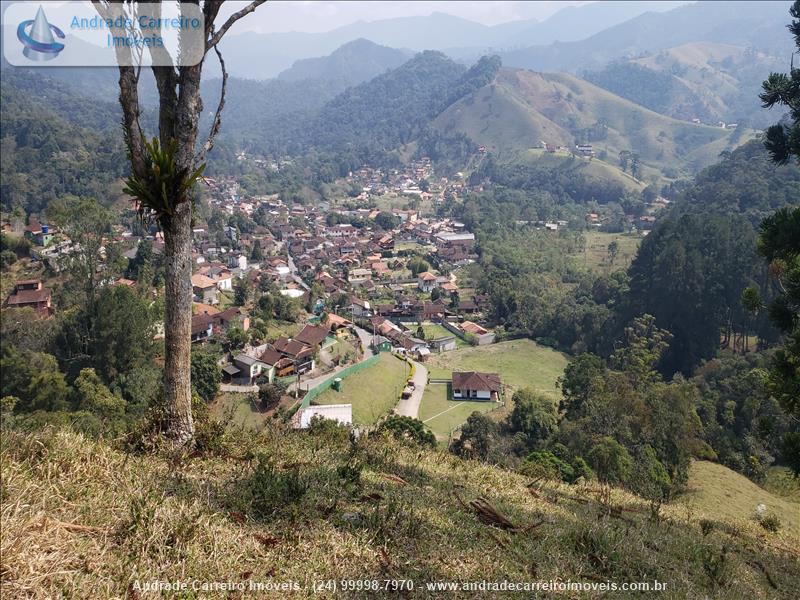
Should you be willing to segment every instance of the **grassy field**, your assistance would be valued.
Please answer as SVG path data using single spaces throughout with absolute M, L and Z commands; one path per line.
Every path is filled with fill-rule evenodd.
M 261 434 L 230 432 L 220 453 L 124 452 L 120 446 L 49 427 L 36 434 L 5 430 L 0 456 L 3 478 L 1 523 L 3 566 L 0 588 L 3 598 L 242 597 L 313 597 L 311 582 L 330 580 L 413 580 L 416 588 L 398 598 L 530 598 L 535 593 L 426 593 L 425 583 L 440 581 L 527 581 L 559 579 L 586 583 L 656 581 L 667 583 L 667 592 L 568 593 L 537 595 L 550 598 L 777 599 L 795 597 L 800 585 L 799 541 L 781 532 L 772 535 L 751 521 L 731 521 L 723 511 L 727 502 L 689 512 L 683 505 L 664 505 L 661 519 L 651 519 L 648 503 L 618 488 L 538 482 L 532 495 L 528 477 L 445 453 L 406 446 L 393 440 L 366 436 L 352 445 L 346 432 L 298 432 L 272 420 Z M 246 591 L 131 592 L 139 582 L 240 582 Z M 518 529 L 513 532 L 484 524 L 469 503 L 480 497 Z M 247 592 L 249 583 L 299 582 L 298 592 Z M 711 519 L 719 525 L 703 534 L 700 519 Z M 359 477 L 344 483 L 341 475 L 355 469 Z M 363 598 L 386 595 L 358 593 L 340 596 Z M 319 597 L 340 597 L 327 591 Z
M 758 486 L 743 476 L 721 465 L 705 461 L 695 461 L 691 468 L 687 492 L 678 499 L 679 503 L 691 509 L 713 514 L 715 519 L 723 518 L 730 521 L 751 522 L 756 506 L 762 503 L 767 506 L 767 513 L 776 515 L 781 520 L 781 533 L 787 533 L 800 538 L 800 502 L 794 501 L 787 497 L 780 497 Z
M 527 386 L 556 399 L 559 395 L 555 385 L 556 379 L 563 373 L 568 361 L 566 356 L 549 348 L 543 347 L 528 339 L 521 339 L 484 346 L 469 347 L 432 356 L 426 364 L 432 378 L 449 378 L 452 371 L 479 371 L 500 373 L 508 397 L 517 390 Z
M 232 427 L 242 427 L 251 430 L 257 430 L 263 427 L 265 421 L 269 419 L 269 415 L 260 411 L 254 402 L 254 394 L 244 393 L 221 393 L 210 406 L 211 415 Z
M 605 272 L 627 269 L 634 257 L 643 237 L 635 234 L 609 233 L 594 231 L 584 233 L 586 243 L 584 253 L 576 257 L 579 262 L 590 270 Z M 617 242 L 619 247 L 617 255 L 612 266 L 607 248 L 613 241 Z
M 338 392 L 332 389 L 327 390 L 316 399 L 315 404 L 353 404 L 353 422 L 360 424 L 372 424 L 390 411 L 396 405 L 407 378 L 409 370 L 408 364 L 390 354 L 383 353 L 378 362 L 342 380 L 342 391 Z
M 800 503 L 800 478 L 794 476 L 789 468 L 785 467 L 771 467 L 768 471 L 763 487 L 770 492 L 787 500 Z
M 456 347 L 467 347 L 469 344 L 457 336 L 456 336 L 440 324 L 431 322 L 425 322 L 421 324 L 425 334 L 425 339 L 428 340 L 436 339 L 444 337 L 453 336 L 456 338 Z M 412 326 L 411 328 L 413 332 L 416 332 L 416 328 Z
M 436 436 L 438 441 L 443 442 L 447 441 L 452 430 L 464 423 L 473 412 L 487 412 L 499 405 L 495 402 L 477 401 L 463 401 L 451 399 L 450 384 L 430 384 L 426 387 L 421 403 L 418 417 L 427 425 Z

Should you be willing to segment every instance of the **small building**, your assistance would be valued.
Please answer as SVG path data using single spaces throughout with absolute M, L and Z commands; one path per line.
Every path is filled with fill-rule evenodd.
M 54 231 L 50 226 L 41 224 L 37 220 L 32 219 L 24 231 L 24 237 L 39 246 L 45 247 L 49 245 L 53 239 Z
M 260 360 L 245 354 L 240 354 L 233 358 L 233 366 L 239 369 L 239 374 L 234 377 L 238 380 L 246 381 L 252 384 L 264 371 L 268 372 L 271 368 Z M 269 379 L 274 378 L 267 373 Z
M 292 419 L 293 426 L 298 429 L 305 429 L 309 427 L 313 418 L 329 419 L 343 425 L 352 425 L 352 404 L 333 404 L 331 405 L 321 405 L 300 409 Z
M 473 372 L 452 372 L 452 393 L 454 399 L 485 400 L 497 401 L 502 388 L 502 384 L 499 375 L 495 373 L 486 373 L 471 371 Z
M 333 333 L 339 337 L 344 336 L 353 325 L 351 321 L 333 313 L 328 313 L 326 322 L 323 325 L 327 326 L 330 330 Z
M 437 278 L 432 272 L 426 271 L 418 274 L 418 287 L 421 291 L 426 292 L 430 292 L 437 287 Z
M 294 339 L 303 343 L 315 350 L 323 343 L 328 335 L 329 331 L 327 327 L 322 326 L 306 325 L 294 338 Z
M 372 336 L 371 345 L 374 350 L 378 352 L 390 352 L 392 349 L 392 342 L 387 338 L 383 336 L 379 335 Z
M 354 317 L 366 317 L 371 316 L 372 310 L 369 301 L 361 299 L 353 295 L 350 299 L 350 309 Z
M 217 284 L 214 280 L 204 275 L 198 274 L 194 274 L 191 278 L 193 292 L 198 301 L 205 304 L 217 304 L 218 301 L 217 296 L 218 289 Z
M 213 333 L 213 320 L 211 315 L 203 313 L 203 314 L 193 315 L 191 322 L 191 343 L 202 342 L 212 337 Z
M 456 335 L 446 336 L 428 341 L 428 346 L 432 351 L 440 353 L 455 350 L 457 346 L 456 339 Z
M 50 289 L 44 288 L 40 280 L 22 280 L 15 283 L 14 292 L 7 298 L 5 303 L 8 308 L 32 308 L 41 316 L 50 316 L 52 313 L 52 293 Z

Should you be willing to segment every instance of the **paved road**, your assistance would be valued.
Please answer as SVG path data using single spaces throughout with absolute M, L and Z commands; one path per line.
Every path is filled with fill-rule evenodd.
M 395 412 L 400 415 L 414 418 L 418 418 L 419 409 L 422 398 L 427 382 L 428 376 L 428 372 L 425 366 L 418 362 L 414 362 L 415 367 L 415 371 L 413 379 L 415 387 L 410 398 L 400 400 L 395 408 Z
M 307 390 L 312 388 L 332 377 L 345 368 L 351 365 L 343 365 L 317 377 L 306 379 L 301 378 L 300 385 L 301 389 Z M 359 362 L 361 362 L 373 356 L 374 352 L 370 347 L 371 334 L 359 327 L 353 326 L 364 347 L 365 351 Z M 296 389 L 296 380 L 287 388 L 291 393 Z
M 287 265 L 294 281 L 306 290 L 310 289 L 309 287 L 303 280 L 299 275 L 297 268 L 291 255 L 287 249 Z
M 360 327 L 353 325 L 354 329 L 360 340 L 364 350 L 364 354 L 361 360 L 364 360 L 374 355 L 375 353 L 371 346 L 372 334 Z

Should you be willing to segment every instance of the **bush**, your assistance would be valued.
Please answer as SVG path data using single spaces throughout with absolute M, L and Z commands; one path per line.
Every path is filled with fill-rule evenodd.
M 588 461 L 601 480 L 611 483 L 627 483 L 633 468 L 633 460 L 625 447 L 611 437 L 603 437 L 598 443 L 593 446 L 588 455 Z
M 582 457 L 578 456 L 572 460 L 572 467 L 574 471 L 576 480 L 582 478 L 585 480 L 590 480 L 596 477 L 595 473 L 586 461 Z
M 768 514 L 763 517 L 759 520 L 759 524 L 766 530 L 770 532 L 775 533 L 779 530 L 781 526 L 781 522 L 778 516 L 772 514 Z
M 250 478 L 247 486 L 250 497 L 250 504 L 254 512 L 261 517 L 268 517 L 290 507 L 304 496 L 310 487 L 308 481 L 300 475 L 298 468 L 293 468 L 286 471 L 280 471 L 268 456 L 260 454 L 257 459 L 257 464 L 255 470 Z
M 574 469 L 571 465 L 557 457 L 553 453 L 546 451 L 537 451 L 529 454 L 523 463 L 520 470 L 524 474 L 533 477 L 543 477 L 549 479 L 558 479 L 567 482 L 572 482 L 576 478 Z
M 272 383 L 268 383 L 260 386 L 258 393 L 259 400 L 263 408 L 268 409 L 273 407 L 279 403 L 287 388 L 285 384 L 277 380 Z
M 648 499 L 659 500 L 667 498 L 671 490 L 672 482 L 664 465 L 658 459 L 655 451 L 651 446 L 647 445 L 637 458 L 636 465 L 631 478 L 630 485 L 634 492 Z
M 389 433 L 394 437 L 401 440 L 408 440 L 423 445 L 434 447 L 436 444 L 436 439 L 433 433 L 425 428 L 424 424 L 418 419 L 406 416 L 393 415 L 383 421 L 377 431 L 377 433 Z

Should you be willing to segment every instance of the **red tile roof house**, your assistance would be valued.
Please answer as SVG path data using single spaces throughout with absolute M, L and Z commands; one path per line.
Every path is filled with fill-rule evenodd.
M 499 395 L 502 389 L 502 384 L 499 375 L 495 373 L 469 372 L 452 372 L 452 393 L 454 399 L 462 399 L 495 401 L 499 400 Z
M 207 276 L 199 274 L 196 274 L 191 277 L 191 281 L 194 295 L 198 301 L 208 304 L 215 304 L 218 302 L 217 297 L 218 288 L 216 282 Z
M 418 286 L 421 291 L 425 292 L 429 292 L 437 287 L 437 277 L 432 273 L 426 271 L 418 274 Z
M 41 280 L 21 280 L 16 283 L 14 291 L 6 300 L 5 305 L 10 308 L 32 308 L 41 316 L 49 316 L 53 313 L 52 302 L 52 293 L 50 289 L 43 287 Z

